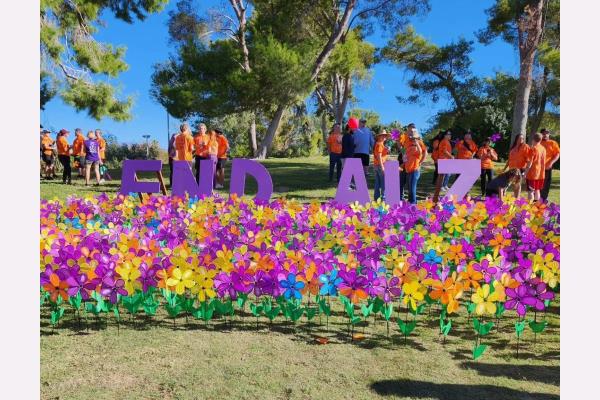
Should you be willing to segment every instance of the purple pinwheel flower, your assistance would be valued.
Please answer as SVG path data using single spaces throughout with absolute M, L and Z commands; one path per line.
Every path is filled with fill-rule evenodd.
M 231 275 L 231 279 L 233 284 L 233 288 L 239 293 L 243 293 L 248 294 L 253 290 L 253 286 L 250 285 L 250 282 L 253 280 L 251 275 L 245 267 L 241 267 L 237 270 L 232 271 Z
M 483 259 L 480 263 L 476 263 L 473 265 L 473 269 L 482 273 L 486 283 L 489 283 L 498 271 L 496 267 L 489 264 L 489 260 L 487 259 Z
M 281 280 L 280 283 L 281 287 L 285 289 L 284 293 L 284 297 L 289 300 L 292 297 L 300 300 L 302 297 L 300 290 L 304 288 L 305 284 L 304 282 L 296 280 L 296 275 L 293 273 L 289 273 L 286 279 Z
M 153 267 L 149 267 L 145 264 L 141 264 L 139 269 L 141 274 L 138 279 L 142 284 L 142 290 L 144 293 L 147 292 L 150 287 L 157 287 L 157 282 L 156 278 L 157 270 Z
M 545 307 L 544 300 L 550 300 L 554 299 L 554 293 L 550 291 L 547 291 L 547 284 L 541 281 L 537 278 L 530 283 L 528 290 L 529 294 L 533 300 L 533 304 L 526 304 L 532 306 L 538 311 L 543 311 Z
M 89 293 L 90 290 L 94 290 L 97 286 L 93 282 L 88 280 L 87 274 L 79 274 L 75 276 L 70 276 L 65 280 L 68 285 L 67 294 L 70 296 L 75 296 L 80 292 L 81 297 L 84 301 L 89 299 L 90 296 Z
M 400 279 L 394 275 L 389 281 L 386 279 L 383 288 L 382 298 L 385 303 L 390 303 L 396 298 L 398 298 L 401 294 L 401 288 L 399 287 Z
M 223 271 L 215 276 L 214 280 L 214 284 L 216 288 L 219 297 L 224 298 L 228 294 L 232 300 L 237 300 L 237 292 L 234 287 L 234 283 L 230 275 L 224 272 Z
M 112 304 L 116 304 L 118 300 L 118 295 L 126 296 L 127 292 L 124 288 L 124 281 L 121 279 L 115 279 L 111 276 L 110 276 L 103 279 L 102 282 L 101 294 L 109 299 Z
M 521 317 L 525 316 L 527 310 L 527 306 L 533 306 L 536 304 L 537 300 L 529 294 L 528 288 L 526 284 L 520 284 L 516 289 L 510 288 L 506 288 L 505 292 L 508 298 L 508 299 L 505 303 L 505 309 L 516 309 L 517 314 Z

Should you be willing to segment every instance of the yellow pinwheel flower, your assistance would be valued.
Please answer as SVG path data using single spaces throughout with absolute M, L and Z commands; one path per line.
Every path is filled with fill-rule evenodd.
M 499 293 L 495 292 L 491 293 L 490 286 L 489 284 L 485 284 L 478 288 L 471 298 L 472 302 L 477 305 L 475 311 L 479 315 L 486 313 L 492 315 L 496 312 L 496 306 L 495 302 L 499 300 Z
M 403 284 L 403 290 L 404 294 L 403 301 L 404 304 L 410 304 L 411 309 L 416 310 L 418 302 L 424 300 L 424 294 L 422 289 L 422 285 L 420 285 L 418 281 L 414 280 L 415 281 L 408 282 Z
M 124 287 L 127 291 L 129 295 L 133 295 L 137 288 L 141 287 L 141 283 L 137 280 L 141 275 L 141 274 L 138 268 L 129 263 L 125 263 L 115 268 L 116 271 L 124 282 Z
M 195 275 L 194 279 L 196 284 L 192 289 L 192 293 L 196 293 L 200 302 L 204 302 L 208 298 L 213 298 L 217 295 L 214 289 L 214 283 L 213 279 L 216 274 L 216 270 L 212 269 L 208 270 L 200 266 L 199 272 Z
M 173 269 L 171 277 L 167 279 L 167 286 L 175 288 L 175 292 L 180 295 L 184 293 L 186 288 L 192 288 L 196 282 L 192 278 L 193 274 L 191 270 L 183 270 L 179 267 Z
M 453 215 L 444 225 L 447 229 L 448 233 L 452 234 L 457 233 L 461 233 L 463 230 L 462 226 L 466 221 L 462 218 L 457 215 Z

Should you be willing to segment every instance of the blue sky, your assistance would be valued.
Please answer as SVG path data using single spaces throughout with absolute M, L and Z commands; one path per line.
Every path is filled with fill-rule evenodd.
M 106 119 L 99 122 L 87 116 L 85 112 L 78 113 L 66 105 L 58 98 L 53 99 L 40 114 L 41 124 L 54 130 L 66 128 L 72 131 L 78 126 L 86 130 L 98 128 L 115 135 L 121 143 L 143 142 L 142 135 L 149 134 L 166 148 L 167 136 L 167 115 L 165 109 L 151 99 L 149 93 L 151 76 L 154 64 L 164 61 L 173 50 L 168 43 L 167 21 L 168 11 L 174 8 L 176 1 L 172 0 L 165 10 L 149 17 L 143 22 L 138 22 L 130 25 L 109 16 L 105 17 L 106 27 L 101 29 L 97 36 L 98 40 L 127 47 L 125 59 L 130 69 L 111 81 L 119 86 L 123 95 L 134 95 L 133 120 L 121 123 Z M 386 63 L 374 66 L 369 87 L 356 87 L 355 94 L 359 101 L 355 107 L 377 111 L 385 123 L 398 120 L 403 123 L 414 122 L 423 129 L 428 125 L 427 121 L 440 109 L 447 108 L 444 99 L 437 104 L 426 102 L 422 105 L 399 104 L 395 96 L 407 94 L 409 90 L 406 83 L 410 76 L 398 67 Z M 462 37 L 475 41 L 474 32 L 484 27 L 486 23 L 485 11 L 494 0 L 431 0 L 431 12 L 423 17 L 415 18 L 411 21 L 418 32 L 434 43 L 442 45 Z M 514 48 L 497 39 L 493 44 L 486 46 L 475 43 L 472 69 L 476 75 L 489 76 L 500 70 L 511 73 L 518 72 L 518 56 Z M 377 46 L 384 45 L 388 38 L 378 34 L 367 39 Z M 203 1 L 202 5 L 207 8 L 220 2 L 216 1 Z M 178 121 L 170 118 L 171 133 L 175 130 Z

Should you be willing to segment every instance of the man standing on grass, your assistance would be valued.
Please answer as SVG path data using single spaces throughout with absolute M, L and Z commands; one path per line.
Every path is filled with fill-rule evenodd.
M 546 151 L 544 146 L 540 143 L 542 140 L 542 135 L 536 132 L 533 136 L 533 144 L 530 150 L 526 175 L 528 192 L 530 201 L 540 201 L 540 192 L 544 185 L 546 167 L 545 163 L 546 157 Z
M 209 137 L 207 133 L 207 128 L 204 123 L 200 123 L 198 127 L 198 133 L 194 136 L 195 158 L 195 168 L 196 180 L 199 184 L 200 170 L 200 165 L 201 161 L 209 159 L 208 150 L 208 145 Z
M 52 178 L 54 167 L 54 148 L 55 142 L 50 136 L 50 131 L 45 129 L 42 133 L 41 143 L 42 155 L 42 159 L 44 163 L 44 167 L 45 179 L 49 180 L 53 179 Z
M 339 123 L 335 123 L 327 139 L 327 143 L 329 152 L 329 173 L 328 178 L 331 183 L 333 179 L 334 169 L 337 169 L 336 177 L 338 183 L 341 175 L 342 157 L 342 138 L 341 131 Z
M 84 177 L 85 159 L 84 145 L 85 139 L 82 132 L 82 128 L 75 128 L 75 138 L 72 145 L 72 152 L 74 159 L 74 165 L 77 165 L 78 169 L 78 174 L 80 177 Z
M 370 129 L 366 126 L 366 122 L 365 118 L 360 120 L 359 128 L 354 131 L 353 136 L 352 134 L 355 147 L 354 152 L 354 158 L 360 158 L 362 163 L 365 175 L 366 177 L 368 174 L 368 170 L 370 154 L 374 146 L 374 137 Z
M 180 126 L 180 134 L 178 134 L 175 140 L 175 146 L 177 153 L 177 161 L 187 161 L 191 170 L 192 166 L 193 152 L 194 141 L 191 134 L 189 126 L 186 122 Z
M 407 127 L 405 132 L 401 133 L 397 140 L 398 156 L 399 165 L 403 166 L 406 160 L 406 148 L 410 143 L 409 136 L 416 127 L 414 123 L 410 123 Z M 401 167 L 400 174 L 400 199 L 403 200 L 404 196 L 404 190 L 407 184 L 408 176 L 406 172 L 404 167 Z
M 560 151 L 559 144 L 555 141 L 550 139 L 550 132 L 545 128 L 541 130 L 542 138 L 541 145 L 545 148 L 546 152 L 545 165 L 545 172 L 544 185 L 541 191 L 541 198 L 546 201 L 548 197 L 551 185 L 552 179 L 552 170 L 554 165 L 558 160 L 560 156 Z
M 224 135 L 222 129 L 215 129 L 216 134 L 216 138 L 218 145 L 217 159 L 216 170 L 216 188 L 220 189 L 224 188 L 225 170 L 225 166 L 227 159 L 227 155 L 230 149 L 229 144 L 227 139 Z

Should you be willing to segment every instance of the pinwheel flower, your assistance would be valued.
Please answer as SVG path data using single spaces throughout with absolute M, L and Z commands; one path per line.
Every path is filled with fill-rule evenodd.
M 419 283 L 418 281 L 412 281 L 404 284 L 402 288 L 404 293 L 403 304 L 410 305 L 411 309 L 416 310 L 418 302 L 424 299 L 423 287 Z
M 516 289 L 512 288 L 506 288 L 505 293 L 508 299 L 504 304 L 506 309 L 516 309 L 517 314 L 521 317 L 525 317 L 527 310 L 527 306 L 533 306 L 538 302 L 535 298 L 529 295 L 528 290 L 526 284 L 520 284 Z
M 292 273 L 289 273 L 286 278 L 280 281 L 281 287 L 285 289 L 284 296 L 286 299 L 295 298 L 300 300 L 302 297 L 300 290 L 305 287 L 305 283 L 301 281 L 296 280 L 296 275 Z
M 60 280 L 57 274 L 53 273 L 50 274 L 48 283 L 44 284 L 43 287 L 50 295 L 50 301 L 56 302 L 59 296 L 64 300 L 68 300 L 68 292 L 67 294 L 68 282 Z
M 116 304 L 118 300 L 118 295 L 125 296 L 129 293 L 127 291 L 124 287 L 124 281 L 121 279 L 115 279 L 110 276 L 103 278 L 100 294 L 109 299 L 112 304 Z
M 353 304 L 357 304 L 368 297 L 366 290 L 365 290 L 367 282 L 366 277 L 358 275 L 357 269 L 352 269 L 348 271 L 340 271 L 340 276 L 342 280 L 338 287 L 339 293 L 349 298 Z
M 496 312 L 496 306 L 495 302 L 499 300 L 499 294 L 496 292 L 491 292 L 490 286 L 489 284 L 485 284 L 478 288 L 471 298 L 471 301 L 476 304 L 475 312 L 479 315 L 486 313 L 492 315 Z

